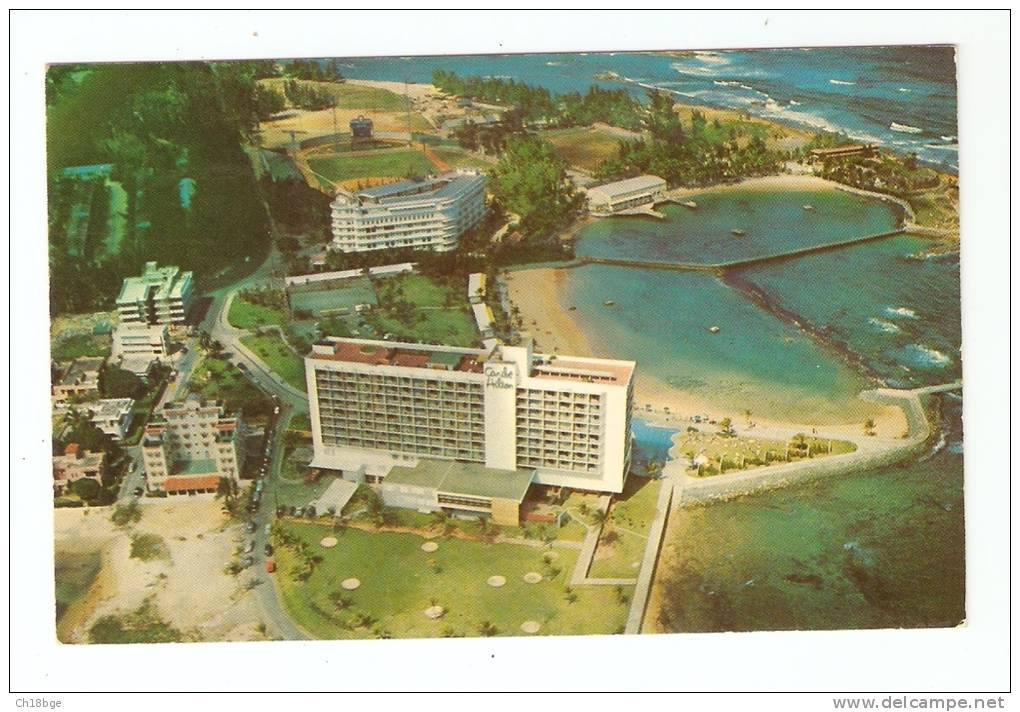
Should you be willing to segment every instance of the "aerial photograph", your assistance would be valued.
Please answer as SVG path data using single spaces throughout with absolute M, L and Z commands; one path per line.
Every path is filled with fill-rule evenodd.
M 942 45 L 349 57 L 338 42 L 336 56 L 223 61 L 49 64 L 45 77 L 54 553 L 54 636 L 66 644 L 565 636 L 931 628 L 967 626 L 956 47 Z

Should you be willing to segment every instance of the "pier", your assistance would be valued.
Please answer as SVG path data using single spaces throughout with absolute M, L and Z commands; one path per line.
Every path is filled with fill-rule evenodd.
M 580 266 L 595 264 L 635 268 L 720 273 L 730 270 L 779 262 L 812 254 L 835 250 L 850 246 L 886 239 L 907 233 L 905 227 L 891 231 L 858 237 L 835 242 L 809 246 L 777 254 L 753 257 L 717 263 L 669 262 L 588 256 L 580 257 L 574 262 L 563 266 Z

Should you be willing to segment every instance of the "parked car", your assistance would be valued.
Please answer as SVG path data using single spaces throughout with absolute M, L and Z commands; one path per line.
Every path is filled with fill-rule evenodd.
M 275 561 L 271 560 L 267 560 L 265 565 L 267 573 L 274 573 L 276 569 Z
M 248 367 L 243 363 L 238 363 L 237 366 L 238 369 L 244 371 L 248 371 Z
M 271 526 L 273 526 L 269 523 L 267 523 L 264 528 L 264 531 L 267 536 L 271 533 Z
M 134 496 L 139 497 L 140 497 L 144 494 L 144 490 L 141 486 L 137 487 L 133 490 Z
M 255 543 L 254 540 L 250 540 L 252 541 L 249 541 L 244 551 L 245 554 L 250 554 L 254 551 L 255 547 Z
M 256 531 L 257 526 L 256 522 L 252 521 L 249 521 L 246 526 L 246 530 L 248 533 L 252 533 Z
M 251 567 L 254 563 L 254 558 L 251 556 L 247 556 L 243 561 L 243 566 L 246 568 Z
M 267 557 L 272 555 L 274 550 L 271 544 L 267 543 L 266 543 L 264 547 L 264 553 Z

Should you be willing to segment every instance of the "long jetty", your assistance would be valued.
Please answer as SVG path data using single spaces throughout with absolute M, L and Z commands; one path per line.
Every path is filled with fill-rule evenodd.
M 636 260 L 590 256 L 583 256 L 571 263 L 567 263 L 562 266 L 581 266 L 593 264 L 638 268 L 677 271 L 690 271 L 720 273 L 730 270 L 784 261 L 812 254 L 835 250 L 854 245 L 885 239 L 907 233 L 905 228 L 901 228 L 891 231 L 858 237 L 835 242 L 809 246 L 781 253 L 717 263 L 668 262 L 649 260 Z

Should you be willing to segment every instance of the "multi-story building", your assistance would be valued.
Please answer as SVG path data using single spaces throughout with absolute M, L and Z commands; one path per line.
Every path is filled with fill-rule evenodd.
M 589 209 L 593 214 L 609 215 L 645 205 L 653 205 L 663 198 L 667 185 L 665 179 L 652 175 L 642 175 L 636 177 L 592 187 L 586 189 Z
M 141 276 L 125 278 L 116 302 L 121 324 L 178 324 L 184 322 L 193 297 L 194 287 L 192 273 L 175 266 L 158 267 L 157 262 L 147 262 Z
M 58 496 L 66 493 L 69 487 L 79 480 L 85 478 L 90 478 L 101 484 L 102 477 L 105 471 L 106 461 L 104 452 L 93 452 L 82 449 L 78 443 L 71 443 L 66 446 L 64 453 L 53 457 L 54 494 Z
M 331 205 L 332 218 L 333 248 L 345 252 L 358 252 L 399 248 L 430 249 L 436 251 L 450 251 L 457 247 L 460 236 L 480 222 L 485 214 L 485 176 L 477 172 L 463 170 L 425 178 L 409 180 L 354 192 L 338 191 Z
M 53 403 L 58 404 L 66 403 L 73 398 L 84 398 L 98 395 L 99 389 L 99 376 L 106 359 L 101 357 L 79 357 L 66 366 L 52 386 Z
M 133 419 L 133 412 L 134 400 L 130 398 L 113 398 L 88 402 L 75 406 L 84 412 L 89 414 L 92 424 L 104 433 L 110 436 L 115 440 L 122 440 L 127 436 Z
M 531 483 L 615 493 L 622 491 L 630 460 L 634 362 L 535 354 L 528 339 L 522 346 L 497 345 L 494 349 L 473 349 L 380 341 L 331 338 L 315 344 L 306 362 L 314 451 L 313 467 L 341 471 L 346 478 L 381 485 L 384 499 L 399 506 L 488 513 L 508 523 L 516 517 L 511 500 L 519 504 Z M 454 461 L 457 467 L 442 468 L 428 463 L 435 460 Z
M 244 460 L 243 425 L 239 415 L 227 416 L 220 402 L 202 402 L 196 399 L 189 399 L 182 402 L 167 403 L 147 424 L 142 443 L 143 461 L 149 489 L 173 494 L 216 493 L 221 477 L 238 481 Z
M 120 367 L 139 375 L 146 375 L 154 361 L 168 359 L 170 344 L 168 325 L 162 324 L 122 323 L 114 330 L 112 355 L 120 358 Z

